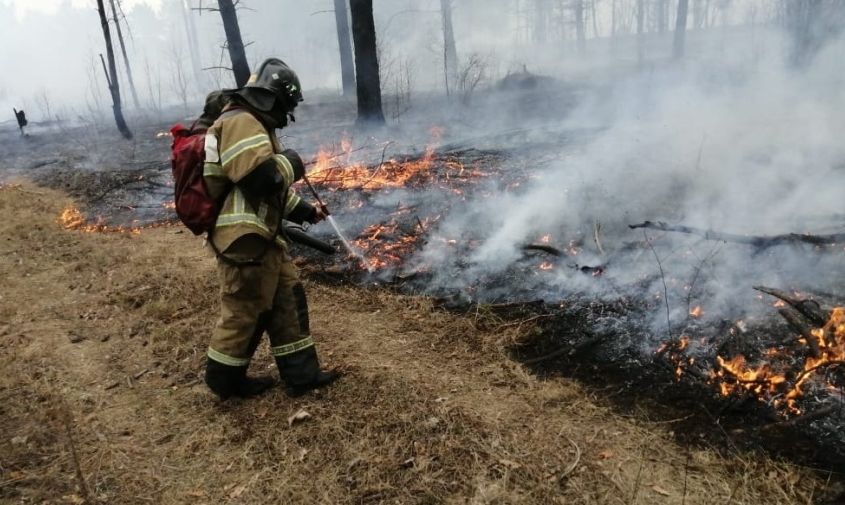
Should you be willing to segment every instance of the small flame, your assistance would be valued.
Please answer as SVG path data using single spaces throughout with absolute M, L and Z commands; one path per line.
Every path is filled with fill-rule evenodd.
M 548 271 L 553 269 L 554 268 L 554 264 L 550 262 L 546 261 L 547 262 L 544 262 L 539 265 L 539 269 L 543 271 Z
M 689 311 L 689 315 L 694 318 L 699 318 L 703 314 L 703 310 L 701 306 L 696 306 Z

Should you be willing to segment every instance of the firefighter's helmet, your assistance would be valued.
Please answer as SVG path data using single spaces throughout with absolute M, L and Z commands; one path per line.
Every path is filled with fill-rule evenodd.
M 290 113 L 303 99 L 299 78 L 289 66 L 277 58 L 271 58 L 264 61 L 250 78 L 248 82 L 238 93 L 253 107 L 262 112 L 277 112 Z

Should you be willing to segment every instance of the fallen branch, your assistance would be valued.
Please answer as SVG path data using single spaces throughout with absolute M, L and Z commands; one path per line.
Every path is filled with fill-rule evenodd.
M 792 418 L 788 420 L 770 424 L 762 427 L 761 431 L 766 432 L 774 429 L 783 428 L 788 428 L 822 418 L 839 411 L 843 411 L 843 404 L 839 403 L 840 404 L 830 405 L 802 415 Z
M 685 233 L 702 237 L 707 240 L 715 240 L 727 242 L 746 244 L 761 249 L 779 245 L 799 243 L 807 243 L 815 245 L 827 245 L 839 243 L 845 241 L 845 234 L 818 235 L 791 233 L 778 235 L 764 236 L 743 235 L 727 233 L 681 225 L 672 225 L 658 221 L 646 221 L 638 224 L 629 225 L 629 229 L 650 229 L 668 232 Z
M 801 336 L 806 342 L 810 350 L 812 357 L 819 358 L 821 354 L 817 340 L 812 334 L 812 329 L 808 326 L 794 309 L 784 307 L 778 310 L 778 312 L 785 320 L 791 328 Z
M 773 296 L 783 301 L 797 310 L 802 315 L 810 321 L 810 323 L 817 327 L 821 327 L 825 326 L 830 318 L 830 314 L 823 310 L 816 300 L 803 299 L 795 297 L 783 291 L 776 289 L 763 286 L 753 286 L 753 289 Z

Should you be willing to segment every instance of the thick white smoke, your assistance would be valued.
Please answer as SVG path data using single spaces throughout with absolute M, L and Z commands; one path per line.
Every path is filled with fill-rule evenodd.
M 726 56 L 719 64 L 707 63 L 668 64 L 617 82 L 609 93 L 580 107 L 559 126 L 561 130 L 600 126 L 601 130 L 586 146 L 561 145 L 558 160 L 531 169 L 530 182 L 515 190 L 495 191 L 468 203 L 463 212 L 452 212 L 438 230 L 443 236 L 477 238 L 480 242 L 468 258 L 452 258 L 435 239 L 416 259 L 421 264 L 452 264 L 441 270 L 434 283 L 454 288 L 486 276 L 500 276 L 526 255 L 521 246 L 549 233 L 553 244 L 564 247 L 570 239 L 581 238 L 585 244 L 576 260 L 583 265 L 611 261 L 605 279 L 615 286 L 624 286 L 654 275 L 659 268 L 652 252 L 643 246 L 624 251 L 631 243 L 644 242 L 642 230 L 628 230 L 627 225 L 650 219 L 740 234 L 761 235 L 791 232 L 828 233 L 842 231 L 842 189 L 845 185 L 845 145 L 840 138 L 845 128 L 845 89 L 842 85 L 841 58 L 845 44 L 841 41 L 830 45 L 808 67 L 797 69 L 786 65 L 781 45 L 773 41 L 770 52 L 754 61 Z M 823 290 L 842 262 L 841 253 L 816 254 L 801 248 L 781 247 L 759 254 L 746 245 L 706 242 L 690 236 L 649 231 L 669 285 L 673 320 L 685 318 L 690 288 L 711 316 L 744 310 L 756 300 L 750 286 L 769 283 L 784 288 L 813 286 Z M 563 265 L 541 281 L 562 298 L 569 292 L 588 290 L 600 295 L 618 296 L 621 292 Z M 601 256 L 592 241 L 595 223 L 601 223 L 600 239 L 608 255 Z M 646 293 L 662 296 L 662 278 L 646 288 Z M 701 268 L 696 287 L 689 282 Z M 655 321 L 666 326 L 665 314 Z M 704 261 L 712 253 L 713 261 Z

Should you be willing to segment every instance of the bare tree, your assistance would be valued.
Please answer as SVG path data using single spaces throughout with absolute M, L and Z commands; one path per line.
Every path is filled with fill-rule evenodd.
M 180 0 L 183 19 L 185 26 L 186 35 L 190 57 L 194 75 L 195 85 L 200 92 L 206 91 L 206 78 L 202 71 L 201 58 L 201 54 L 197 37 L 196 28 L 193 18 L 190 11 L 190 0 Z
M 665 33 L 668 29 L 669 8 L 668 4 L 670 0 L 657 0 L 657 25 L 659 33 Z
M 113 104 L 113 112 L 117 127 L 121 134 L 127 139 L 132 139 L 132 134 L 124 119 L 121 107 L 121 101 L 114 55 L 109 28 L 104 5 L 102 0 L 97 0 L 98 11 L 105 40 L 108 63 L 108 70 L 101 54 L 100 55 L 101 59 L 111 95 Z
M 344 96 L 349 96 L 355 91 L 355 74 L 349 26 L 347 0 L 334 0 L 334 8 L 340 56 L 343 92 Z
M 131 69 L 120 25 L 120 21 L 117 13 L 117 9 L 115 5 L 115 0 L 110 0 L 110 4 L 113 17 L 113 21 L 115 26 L 118 39 L 126 69 L 127 79 L 133 99 L 133 103 L 136 109 L 140 109 L 140 104 L 132 75 Z
M 533 40 L 537 43 L 545 43 L 547 38 L 548 11 L 550 4 L 549 0 L 534 0 L 533 5 L 534 12 L 533 23 Z M 445 0 L 441 0 L 441 4 L 443 4 Z
M 373 15 L 372 0 L 350 0 L 352 26 L 355 54 L 358 112 L 358 124 L 385 124 L 384 116 L 382 108 L 382 103 L 377 52 L 376 36 Z
M 247 60 L 239 26 L 235 5 L 238 0 L 218 0 L 219 11 L 222 19 L 227 40 L 227 46 L 237 87 L 242 87 L 248 82 L 250 75 L 250 68 Z
M 689 0 L 679 0 L 676 21 L 676 25 L 674 34 L 673 57 L 676 59 L 682 58 L 685 50 L 685 38 L 689 4 Z
M 173 41 L 171 44 L 171 71 L 169 72 L 171 80 L 171 88 L 174 94 L 182 103 L 184 113 L 188 114 L 188 94 L 189 82 L 183 70 L 183 55 L 182 48 Z
M 450 86 L 453 86 L 457 79 L 457 54 L 453 29 L 452 18 L 452 0 L 441 0 L 441 11 L 443 24 L 444 42 L 444 76 L 447 95 L 450 93 Z
M 792 55 L 793 64 L 799 66 L 808 64 L 825 43 L 842 31 L 845 17 L 845 3 L 840 0 L 783 0 L 785 4 L 785 21 L 793 42 Z
M 585 26 L 584 13 L 584 0 L 574 0 L 574 6 L 575 20 L 577 43 L 579 53 L 583 56 L 586 52 Z
M 638 64 L 642 65 L 644 58 L 644 31 L 645 9 L 644 0 L 637 0 L 637 42 Z

